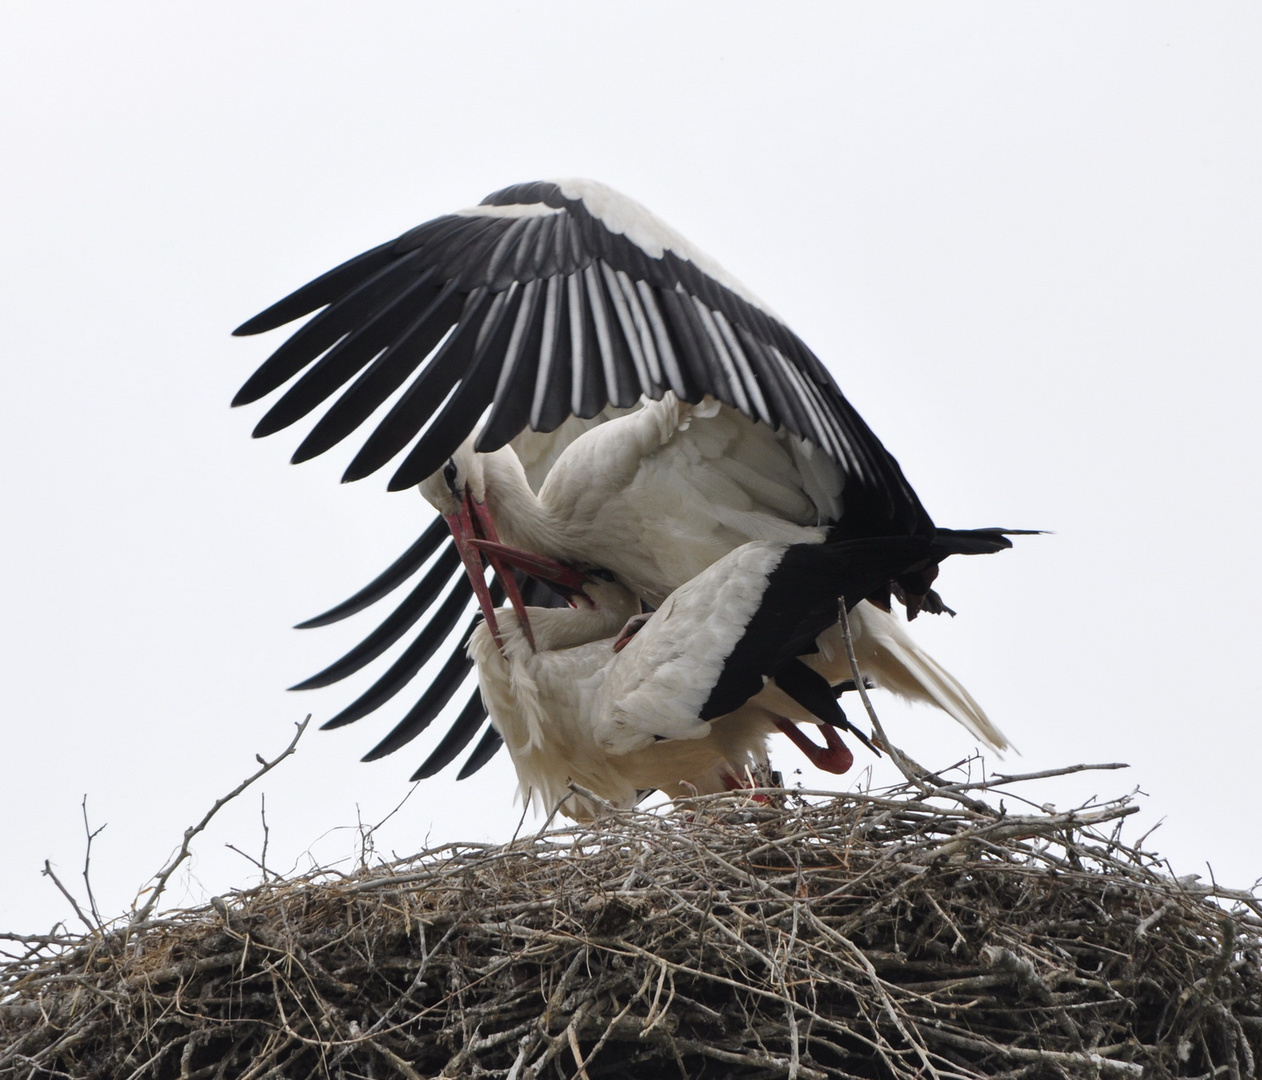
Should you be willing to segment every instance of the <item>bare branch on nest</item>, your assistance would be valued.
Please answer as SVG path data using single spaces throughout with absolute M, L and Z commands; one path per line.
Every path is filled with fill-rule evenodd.
M 240 783 L 228 794 L 218 799 L 197 824 L 186 829 L 180 849 L 167 865 L 155 875 L 154 884 L 148 888 L 148 899 L 134 912 L 129 925 L 134 928 L 145 922 L 153 911 L 170 878 L 182 863 L 191 855 L 191 841 L 203 831 L 223 806 L 230 802 L 295 752 L 298 742 L 312 719 L 309 714 L 303 721 L 296 725 L 296 730 L 287 748 L 275 758 L 269 761 L 256 754 L 261 767 Z
M 86 838 L 84 863 L 82 873 L 90 911 L 95 924 L 99 929 L 102 921 L 92 888 L 90 878 L 90 865 L 92 845 L 96 837 L 105 829 L 105 825 L 100 826 L 96 830 L 92 830 L 89 823 L 86 806 L 88 796 L 84 794 L 81 807 Z

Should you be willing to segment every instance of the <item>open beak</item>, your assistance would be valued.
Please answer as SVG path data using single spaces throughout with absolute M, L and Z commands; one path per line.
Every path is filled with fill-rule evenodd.
M 518 569 L 552 588 L 574 607 L 580 599 L 591 604 L 583 589 L 591 579 L 586 575 L 568 565 L 539 554 L 505 545 L 497 541 L 486 539 L 474 539 L 470 545 L 483 554 L 498 570 L 501 565 Z
M 496 548 L 501 548 L 493 519 L 487 507 L 477 502 L 467 490 L 460 507 L 455 513 L 444 516 L 453 537 L 487 624 L 498 646 L 502 649 L 503 643 L 491 596 L 486 584 L 481 543 L 488 540 Z M 524 601 L 510 565 L 495 552 L 487 551 L 485 557 L 503 583 L 509 601 L 532 648 L 535 644 Z

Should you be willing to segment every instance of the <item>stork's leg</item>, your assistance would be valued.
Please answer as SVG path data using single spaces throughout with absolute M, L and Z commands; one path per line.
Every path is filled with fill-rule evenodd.
M 615 639 L 613 647 L 613 652 L 620 652 L 643 627 L 651 616 L 651 611 L 630 617 Z
M 748 790 L 756 786 L 752 777 L 740 778 L 729 772 L 724 772 L 719 775 L 727 791 L 735 791 Z M 755 793 L 750 796 L 754 802 L 764 805 L 771 803 L 769 796 L 761 793 Z
M 784 718 L 777 718 L 776 726 L 792 740 L 795 744 L 816 767 L 835 774 L 841 774 L 847 772 L 853 764 L 853 755 L 832 726 L 825 724 L 821 726 L 826 745 L 822 748 L 816 744 L 794 723 Z

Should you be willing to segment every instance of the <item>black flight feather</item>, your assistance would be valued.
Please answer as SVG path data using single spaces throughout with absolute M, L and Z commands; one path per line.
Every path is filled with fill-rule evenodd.
M 503 739 L 493 726 L 488 725 L 482 738 L 457 775 L 457 780 L 463 780 L 474 774 L 490 760 L 503 744 Z
M 468 607 L 466 598 L 457 591 L 450 595 L 420 633 L 381 677 L 358 698 L 321 726 L 325 729 L 334 729 L 353 722 L 369 714 L 396 695 L 417 673 L 453 629 Z M 456 650 L 452 656 L 461 656 L 461 650 Z
M 455 604 L 457 595 L 462 608 L 473 596 L 472 587 L 462 570 L 459 554 L 453 543 L 443 553 L 414 589 L 377 628 L 339 660 L 290 689 L 301 690 L 319 688 L 340 680 L 361 669 L 384 652 L 428 612 L 443 589 L 454 579 L 454 585 L 449 602 Z
M 480 290 L 467 298 L 460 320 L 438 350 L 370 435 L 345 471 L 343 481 L 359 480 L 377 470 L 402 450 L 445 400 L 450 390 L 468 371 L 487 309 L 492 305 L 490 293 Z
M 487 712 L 479 691 L 475 690 L 463 709 L 451 725 L 446 734 L 418 769 L 409 778 L 413 782 L 428 778 L 447 766 L 474 737 L 487 719 Z
M 423 565 L 445 539 L 454 551 L 454 543 L 443 519 L 439 516 L 428 526 L 417 540 L 384 571 L 352 596 L 324 613 L 296 625 L 295 629 L 306 629 L 329 625 L 359 612 L 391 592 Z
M 404 717 L 387 736 L 363 757 L 362 761 L 373 761 L 390 753 L 409 742 L 426 729 L 460 687 L 473 665 L 473 660 L 459 652 L 454 652 L 434 680 Z
M 295 291 L 237 327 L 233 332 L 233 336 L 248 336 L 266 332 L 299 318 L 344 296 L 364 280 L 396 258 L 396 241 L 389 241 L 348 260 Z

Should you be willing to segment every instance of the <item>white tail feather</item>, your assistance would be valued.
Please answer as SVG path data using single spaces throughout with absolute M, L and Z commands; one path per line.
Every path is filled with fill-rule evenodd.
M 1010 749 L 1009 742 L 963 685 L 915 642 L 897 617 L 869 604 L 856 605 L 850 616 L 852 639 L 861 671 L 877 685 L 910 700 L 935 705 L 950 715 L 975 736 L 997 750 Z M 844 658 L 844 649 L 838 649 L 839 654 Z

